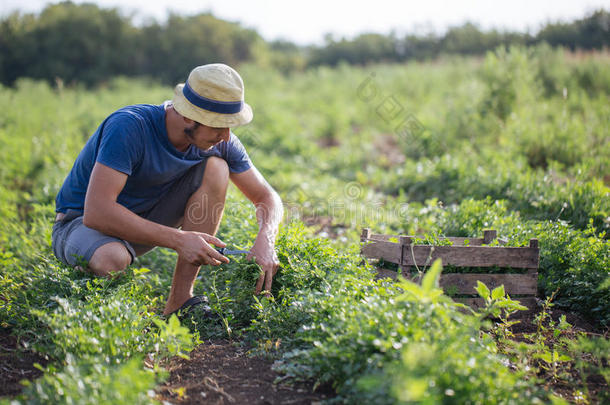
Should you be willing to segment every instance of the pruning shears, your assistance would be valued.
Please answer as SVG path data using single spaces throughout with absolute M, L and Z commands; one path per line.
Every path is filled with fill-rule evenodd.
M 225 247 L 223 248 L 215 248 L 216 251 L 225 256 L 228 255 L 251 254 L 250 253 L 252 252 L 245 250 L 231 250 Z

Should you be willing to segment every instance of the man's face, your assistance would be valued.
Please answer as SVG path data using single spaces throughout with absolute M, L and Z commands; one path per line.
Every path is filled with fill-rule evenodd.
M 189 127 L 185 127 L 184 132 L 189 142 L 202 150 L 206 150 L 223 141 L 228 142 L 230 137 L 230 128 L 219 128 L 211 127 L 195 122 Z

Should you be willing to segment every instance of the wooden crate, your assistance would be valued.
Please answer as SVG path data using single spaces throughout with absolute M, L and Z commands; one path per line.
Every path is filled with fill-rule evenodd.
M 452 241 L 452 246 L 438 245 L 414 245 L 414 239 L 424 237 L 375 234 L 368 228 L 364 228 L 361 235 L 362 248 L 361 252 L 364 257 L 372 259 L 381 259 L 386 262 L 397 264 L 398 270 L 407 278 L 413 279 L 418 277 L 410 272 L 417 267 L 422 268 L 430 265 L 437 259 L 441 259 L 443 264 L 458 267 L 495 267 L 519 269 L 527 269 L 525 274 L 501 273 L 456 273 L 442 274 L 439 283 L 442 288 L 460 295 L 476 295 L 475 287 L 478 279 L 492 289 L 504 284 L 505 292 L 529 308 L 535 307 L 535 298 L 537 290 L 537 271 L 539 263 L 538 239 L 530 239 L 528 247 L 504 247 L 505 241 L 498 239 L 500 246 L 482 246 L 492 243 L 497 237 L 497 232 L 493 230 L 485 230 L 482 238 L 447 237 L 442 239 Z M 378 268 L 379 277 L 396 278 L 398 273 L 389 269 Z M 462 298 L 459 300 L 475 307 L 483 305 L 483 300 L 479 298 Z

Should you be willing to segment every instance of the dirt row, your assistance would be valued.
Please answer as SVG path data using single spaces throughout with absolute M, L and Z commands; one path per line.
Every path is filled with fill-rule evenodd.
M 0 397 L 12 397 L 17 395 L 22 391 L 23 387 L 19 382 L 23 380 L 33 380 L 41 376 L 42 372 L 33 365 L 37 363 L 43 366 L 47 363 L 45 359 L 33 353 L 26 350 L 20 346 L 16 338 L 10 334 L 10 330 L 4 328 L 0 328 Z
M 234 343 L 227 341 L 212 341 L 198 346 L 190 355 L 190 360 L 176 358 L 169 364 L 170 377 L 158 390 L 158 399 L 175 404 L 290 404 L 298 405 L 315 404 L 334 395 L 328 390 L 318 390 L 314 393 L 312 384 L 291 385 L 283 383 L 274 383 L 281 376 L 272 370 L 273 361 L 264 358 L 248 356 L 245 349 Z

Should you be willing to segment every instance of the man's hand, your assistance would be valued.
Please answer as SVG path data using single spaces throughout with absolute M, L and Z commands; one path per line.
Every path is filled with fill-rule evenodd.
M 263 273 L 260 277 L 256 285 L 256 293 L 258 294 L 264 288 L 265 291 L 270 292 L 274 275 L 275 275 L 279 267 L 279 261 L 274 249 L 275 241 L 281 220 L 283 216 L 283 206 L 280 197 L 266 181 L 260 173 L 254 166 L 244 172 L 231 174 L 231 179 L 234 183 L 254 205 L 256 208 L 256 215 L 259 228 L 259 232 L 252 248 L 250 249 L 251 253 L 247 258 L 251 259 L 254 257 L 256 262 L 262 267 Z
M 210 244 L 220 247 L 224 247 L 227 245 L 219 239 L 206 233 L 191 231 L 182 231 L 179 243 L 175 250 L 183 258 L 188 262 L 193 265 L 199 266 L 204 264 L 217 265 L 221 264 L 221 262 L 228 263 L 229 259 L 215 250 Z
M 250 250 L 251 253 L 246 257 L 249 259 L 255 258 L 256 263 L 260 265 L 262 269 L 262 273 L 259 278 L 256 285 L 255 293 L 259 294 L 263 288 L 263 285 L 265 291 L 270 292 L 272 284 L 273 278 L 277 272 L 280 264 L 273 245 L 272 243 L 261 238 L 257 238 L 253 246 Z

